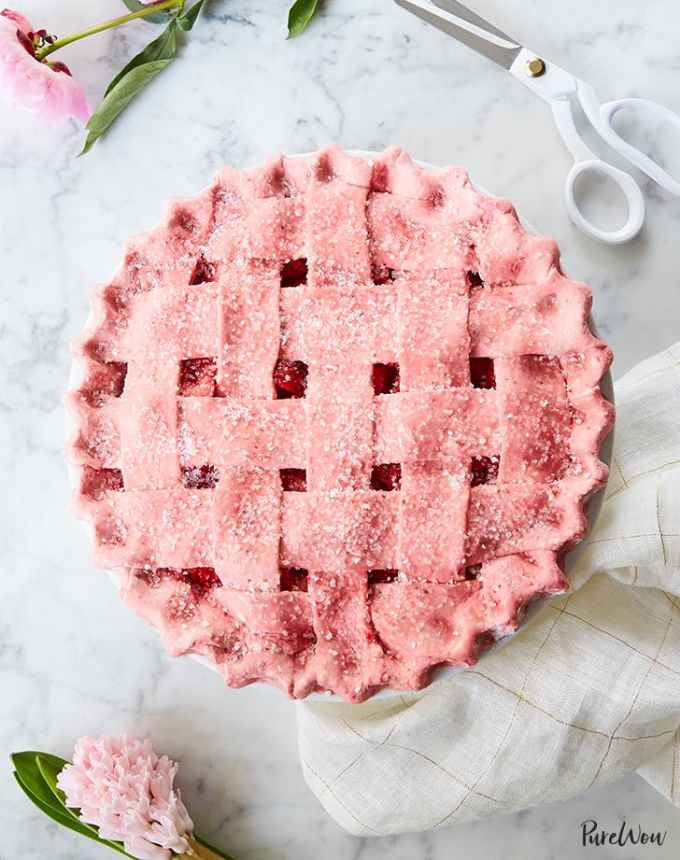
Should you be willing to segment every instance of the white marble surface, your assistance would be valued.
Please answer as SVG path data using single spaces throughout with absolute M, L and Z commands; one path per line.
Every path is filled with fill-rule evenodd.
M 108 138 L 84 159 L 75 159 L 83 132 L 71 123 L 47 129 L 36 119 L 3 111 L 0 126 L 0 248 L 3 264 L 0 407 L 4 480 L 0 636 L 0 746 L 4 752 L 29 747 L 69 754 L 73 739 L 84 733 L 130 730 L 151 733 L 159 748 L 181 759 L 181 784 L 202 833 L 243 860 L 334 858 L 487 858 L 676 858 L 680 849 L 680 814 L 635 776 L 563 804 L 428 835 L 363 842 L 346 835 L 328 818 L 303 783 L 296 757 L 294 705 L 267 689 L 225 690 L 218 677 L 187 660 L 169 660 L 153 634 L 121 607 L 107 579 L 93 572 L 86 535 L 68 513 L 68 484 L 62 453 L 64 420 L 61 402 L 69 369 L 68 343 L 85 322 L 88 289 L 111 274 L 126 236 L 154 225 L 166 196 L 190 194 L 205 185 L 221 164 L 252 165 L 274 150 L 307 151 L 331 141 L 366 150 L 397 142 L 425 161 L 465 164 L 482 185 L 513 199 L 527 218 L 560 241 L 569 271 L 593 285 L 598 326 L 617 352 L 616 374 L 677 339 L 680 308 L 678 261 L 680 202 L 646 184 L 649 208 L 646 230 L 636 241 L 618 250 L 595 245 L 570 227 L 561 204 L 561 182 L 569 164 L 545 107 L 500 71 L 415 21 L 387 0 L 325 0 L 322 15 L 301 40 L 285 42 L 285 0 L 213 0 L 179 59 L 122 118 Z M 680 9 L 668 0 L 621 0 L 616 4 L 577 0 L 478 0 L 475 7 L 594 84 L 603 97 L 645 95 L 679 110 L 677 41 Z M 53 827 L 33 811 L 14 787 L 6 767 L 0 773 L 0 858 L 83 860 L 108 854 Z M 144 23 L 76 45 L 63 54 L 94 100 L 115 71 L 151 31 Z M 664 848 L 580 848 L 579 822 L 587 816 L 614 830 L 623 817 L 650 830 L 669 830 Z M 24 0 L 21 7 L 37 24 L 62 33 L 120 11 L 118 0 L 55 5 L 51 0 Z M 663 150 L 680 167 L 677 142 Z

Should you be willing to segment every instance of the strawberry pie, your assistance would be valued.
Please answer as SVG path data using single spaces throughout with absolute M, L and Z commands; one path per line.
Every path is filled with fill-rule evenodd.
M 295 698 L 325 690 L 359 702 L 381 688 L 417 689 L 428 683 L 434 666 L 470 666 L 490 643 L 516 629 L 529 601 L 565 590 L 564 553 L 587 532 L 584 502 L 607 478 L 597 453 L 614 417 L 598 386 L 612 353 L 589 329 L 590 290 L 562 275 L 555 241 L 526 233 L 510 203 L 479 193 L 462 169 L 425 170 L 396 147 L 370 161 L 332 147 L 308 157 L 278 157 L 252 172 L 226 168 L 199 197 L 172 202 L 160 227 L 129 242 L 121 270 L 93 295 L 91 318 L 75 349 L 81 381 L 68 400 L 76 427 L 68 449 L 78 472 L 77 509 L 93 526 L 96 564 L 117 573 L 124 602 L 158 630 L 169 652 L 209 657 L 231 687 L 270 681 Z

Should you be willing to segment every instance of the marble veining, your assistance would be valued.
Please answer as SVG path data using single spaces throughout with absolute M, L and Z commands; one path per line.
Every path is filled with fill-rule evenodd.
M 310 151 L 332 140 L 347 148 L 378 149 L 394 141 L 425 162 L 465 164 L 480 185 L 513 199 L 525 218 L 559 240 L 568 272 L 593 286 L 597 325 L 616 353 L 615 377 L 649 354 L 677 341 L 680 304 L 677 243 L 680 201 L 645 181 L 649 217 L 639 238 L 620 249 L 596 245 L 571 228 L 561 202 L 562 185 L 569 163 L 545 106 L 498 69 L 410 17 L 387 0 L 327 0 L 306 35 L 292 43 L 285 40 L 285 0 L 212 0 L 177 62 L 159 78 L 86 158 L 75 159 L 83 133 L 73 123 L 47 128 L 31 115 L 3 112 L 0 127 L 0 252 L 4 266 L 0 344 L 0 450 L 5 491 L 2 498 L 0 656 L 3 693 L 0 709 L 1 751 L 39 747 L 68 755 L 74 738 L 84 733 L 131 730 L 151 733 L 159 748 L 181 759 L 181 785 L 201 832 L 243 860 L 330 857 L 345 860 L 484 858 L 672 858 L 680 847 L 680 814 L 635 776 L 564 803 L 449 830 L 394 839 L 358 840 L 346 835 L 327 816 L 304 785 L 297 761 L 294 706 L 267 688 L 227 691 L 217 676 L 188 660 L 169 660 L 152 632 L 120 605 L 107 578 L 94 572 L 86 535 L 68 511 L 69 488 L 63 457 L 64 418 L 61 400 L 69 373 L 69 342 L 85 323 L 88 289 L 108 278 L 120 259 L 124 238 L 155 225 L 167 197 L 192 195 L 224 164 L 253 165 L 274 151 Z M 643 95 L 679 110 L 677 39 L 680 9 L 662 0 L 620 0 L 615 6 L 582 0 L 476 0 L 475 9 L 593 84 L 602 98 Z M 2 828 L 0 858 L 83 860 L 109 854 L 52 827 L 22 799 L 5 767 L 0 773 Z M 95 100 L 112 76 L 153 31 L 142 23 L 77 44 L 62 54 Z M 63 34 L 122 10 L 119 0 L 94 0 L 87 4 L 24 0 L 20 7 L 35 23 Z M 607 830 L 615 830 L 623 818 L 649 831 L 669 830 L 663 848 L 581 847 L 579 823 L 593 817 Z M 639 125 L 630 132 L 677 170 L 680 163 L 678 140 L 660 145 L 656 130 Z M 619 200 L 606 194 L 595 211 L 611 224 Z

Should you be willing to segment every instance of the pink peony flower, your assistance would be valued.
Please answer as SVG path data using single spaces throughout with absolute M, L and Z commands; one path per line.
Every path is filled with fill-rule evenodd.
M 185 854 L 190 849 L 189 840 L 193 834 L 193 823 L 180 797 L 179 791 L 172 787 L 178 766 L 166 756 L 157 757 L 149 740 L 130 738 L 125 735 L 121 738 L 102 737 L 98 739 L 86 737 L 80 739 L 75 746 L 73 765 L 66 765 L 58 777 L 59 788 L 66 794 L 66 806 L 79 809 L 81 821 L 98 826 L 100 838 L 123 842 L 126 851 L 141 860 L 170 860 L 173 854 Z
M 29 21 L 19 13 L 5 8 L 0 14 L 0 89 L 13 103 L 39 113 L 51 120 L 73 115 L 85 123 L 91 112 L 84 92 L 66 65 L 60 62 L 42 62 L 36 59 L 32 28 Z

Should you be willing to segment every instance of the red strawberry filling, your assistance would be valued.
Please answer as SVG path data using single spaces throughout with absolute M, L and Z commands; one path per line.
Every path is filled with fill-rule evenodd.
M 217 369 L 217 363 L 215 358 L 192 358 L 181 361 L 178 388 L 179 396 L 214 396 Z
M 199 599 L 212 589 L 221 585 L 221 582 L 214 569 L 206 567 L 187 569 L 181 571 L 181 577 L 184 581 L 188 581 L 194 596 Z
M 401 486 L 401 464 L 382 464 L 374 466 L 371 475 L 371 489 L 381 491 L 388 491 L 399 490 Z
M 399 365 L 395 363 L 383 364 L 377 363 L 372 366 L 372 382 L 375 395 L 397 393 L 400 391 L 400 374 Z
M 216 268 L 214 264 L 208 261 L 202 256 L 200 256 L 197 261 L 190 281 L 190 285 L 197 285 L 214 281 L 216 277 Z
M 466 580 L 474 580 L 478 578 L 481 572 L 482 565 L 480 564 L 470 566 L 466 567 L 464 572 L 464 576 Z
M 372 570 L 368 572 L 368 584 L 370 585 L 390 583 L 397 581 L 398 577 L 398 570 L 392 569 L 386 569 L 382 570 Z
M 496 483 L 498 477 L 500 458 L 496 455 L 489 457 L 485 456 L 472 458 L 472 475 L 471 486 L 475 486 L 492 483 Z
M 395 271 L 385 266 L 374 266 L 372 272 L 372 280 L 375 285 L 383 285 L 392 281 L 395 279 Z
M 301 286 L 307 282 L 308 270 L 307 261 L 305 258 L 290 261 L 283 265 L 281 272 L 281 288 L 287 288 Z
M 194 599 L 198 600 L 204 597 L 210 590 L 221 585 L 221 581 L 213 568 L 205 567 L 187 569 L 159 568 L 154 571 L 145 572 L 144 579 L 151 588 L 158 585 L 163 578 L 170 577 L 180 582 L 186 583 L 190 586 Z
M 277 399 L 300 398 L 305 396 L 308 369 L 306 363 L 299 361 L 293 361 L 279 360 L 274 369 L 273 378 L 274 386 L 276 391 Z
M 496 388 L 496 383 L 494 365 L 494 359 L 485 357 L 472 357 L 470 360 L 470 376 L 473 387 L 481 389 L 489 389 Z
M 294 568 L 281 568 L 280 573 L 280 591 L 289 591 L 308 592 L 308 571 L 304 569 Z
M 281 469 L 280 473 L 282 489 L 286 492 L 306 492 L 307 488 L 306 470 L 302 469 Z

